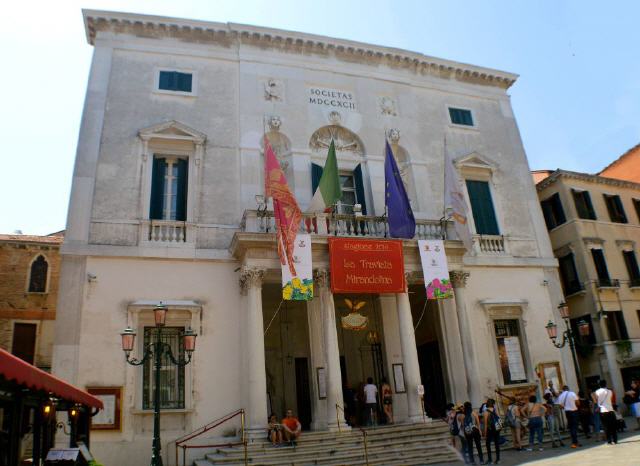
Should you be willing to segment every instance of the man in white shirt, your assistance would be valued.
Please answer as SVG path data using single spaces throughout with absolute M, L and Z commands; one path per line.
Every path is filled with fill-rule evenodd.
M 369 377 L 366 384 L 363 389 L 365 398 L 365 417 L 367 425 L 373 425 L 377 410 L 377 394 L 378 390 L 375 384 L 373 384 L 373 379 Z
M 577 433 L 578 429 L 578 398 L 575 392 L 569 390 L 569 387 L 565 385 L 562 392 L 558 397 L 558 403 L 564 409 L 572 440 L 571 448 L 576 448 L 579 446 Z
M 600 380 L 600 388 L 595 393 L 598 410 L 604 425 L 608 444 L 616 444 L 618 443 L 615 412 L 612 405 L 613 392 L 607 388 L 607 384 L 605 380 Z

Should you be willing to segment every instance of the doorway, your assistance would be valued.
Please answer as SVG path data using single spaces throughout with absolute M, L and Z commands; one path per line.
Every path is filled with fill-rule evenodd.
M 37 332 L 37 325 L 28 323 L 14 323 L 13 333 L 12 354 L 29 363 L 34 365 L 35 353 L 35 348 Z
M 297 357 L 295 361 L 296 389 L 297 412 L 299 420 L 304 430 L 309 430 L 311 422 L 311 397 L 310 392 L 309 369 L 308 358 L 304 357 Z
M 442 370 L 439 345 L 438 341 L 432 341 L 421 345 L 417 347 L 421 381 L 425 388 L 424 402 L 426 412 L 431 417 L 444 417 L 444 407 L 447 402 L 446 398 L 444 380 L 442 374 Z

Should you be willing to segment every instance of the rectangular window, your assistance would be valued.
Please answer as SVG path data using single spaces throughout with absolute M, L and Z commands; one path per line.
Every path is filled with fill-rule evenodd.
M 626 325 L 622 311 L 607 311 L 604 316 L 606 318 L 606 322 L 610 341 L 625 340 L 629 339 L 627 330 Z
M 160 71 L 159 74 L 158 89 L 163 90 L 191 93 L 192 91 L 192 73 L 185 73 L 174 71 Z
M 634 197 L 633 202 L 633 203 L 638 219 L 639 223 L 640 221 L 640 199 L 635 199 Z
M 339 213 L 344 214 L 353 214 L 353 207 L 358 201 L 355 185 L 354 176 L 352 172 L 343 172 L 345 171 L 339 173 L 339 178 L 342 194 L 340 200 Z
M 187 194 L 188 182 L 188 162 L 187 158 L 155 156 L 153 160 L 151 197 L 150 208 L 150 219 L 161 220 L 186 221 Z
M 504 383 L 506 385 L 527 382 L 526 370 L 522 348 L 522 343 L 520 337 L 519 324 L 518 320 L 512 319 L 507 320 L 498 320 L 494 321 L 495 331 L 500 362 Z
M 566 219 L 560 197 L 558 193 L 555 193 L 547 199 L 541 201 L 541 205 L 544 217 L 548 230 L 550 230 L 566 222 Z
M 583 288 L 579 279 L 577 272 L 573 253 L 570 253 L 562 257 L 558 258 L 561 281 L 565 296 L 570 295 L 582 290 Z
M 610 278 L 604 254 L 602 249 L 598 249 L 594 248 L 591 252 L 595 268 L 597 273 L 599 286 L 612 286 L 612 282 Z
M 162 358 L 160 370 L 160 405 L 162 409 L 185 409 L 185 368 L 173 364 L 168 355 L 164 354 Z M 162 327 L 161 341 L 169 346 L 175 358 L 180 359 L 184 358 L 184 348 L 183 343 L 184 327 Z M 154 365 L 153 358 L 144 364 L 143 397 L 143 409 L 153 409 L 154 397 Z M 145 347 L 155 340 L 156 327 L 144 327 L 144 343 Z
M 636 286 L 640 286 L 640 271 L 635 253 L 634 251 L 623 251 L 623 255 L 625 263 L 628 273 L 630 281 L 629 286 L 633 287 Z
M 470 110 L 455 108 L 449 108 L 449 112 L 451 121 L 454 124 L 462 125 L 467 126 L 474 126 L 472 115 Z
M 590 198 L 590 193 L 587 191 L 576 190 L 572 189 L 573 196 L 575 205 L 579 218 L 583 219 L 596 220 L 595 212 Z
M 484 235 L 500 235 L 497 223 L 496 216 L 492 199 L 489 183 L 485 181 L 466 180 L 466 184 L 477 234 Z
M 580 317 L 570 319 L 570 323 L 573 334 L 576 335 L 579 344 L 584 346 L 587 345 L 592 345 L 596 344 L 596 339 L 592 322 L 591 315 L 587 314 Z M 581 336 L 578 330 L 578 324 L 582 321 L 586 321 L 589 325 L 589 336 Z
M 619 195 L 610 195 L 604 194 L 604 199 L 607 206 L 608 211 L 610 218 L 612 222 L 621 223 L 628 223 L 621 199 Z

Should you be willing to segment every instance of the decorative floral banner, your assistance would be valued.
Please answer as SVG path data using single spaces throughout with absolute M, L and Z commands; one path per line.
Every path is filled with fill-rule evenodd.
M 282 295 L 284 300 L 311 300 L 313 296 L 312 260 L 311 243 L 310 234 L 297 234 L 294 245 L 293 252 L 293 259 L 295 266 L 296 276 L 292 276 L 290 269 L 286 260 L 282 267 Z
M 453 289 L 450 281 L 447 261 L 444 244 L 443 240 L 419 240 L 418 243 L 427 295 L 427 299 L 444 299 L 453 297 Z

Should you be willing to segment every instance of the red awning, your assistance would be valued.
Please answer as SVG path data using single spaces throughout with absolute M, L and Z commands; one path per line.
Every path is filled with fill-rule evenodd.
M 6 379 L 33 390 L 40 390 L 52 393 L 55 397 L 96 408 L 103 409 L 103 404 L 101 400 L 82 390 L 26 362 L 6 351 L 0 348 L 0 375 Z

